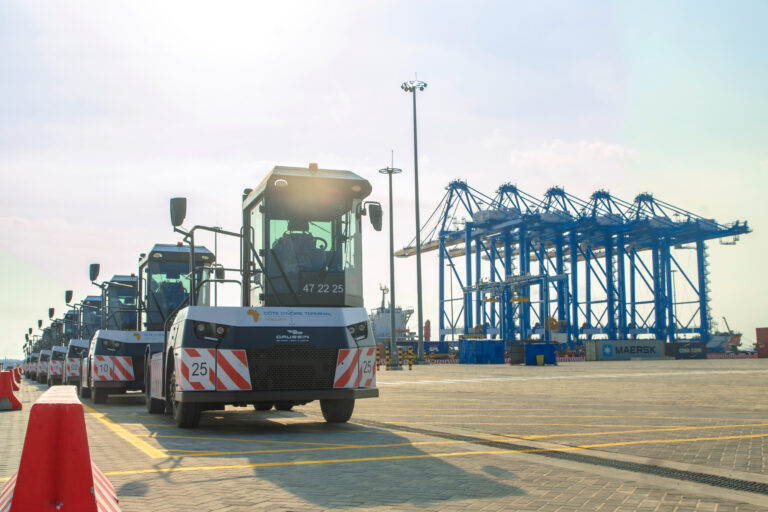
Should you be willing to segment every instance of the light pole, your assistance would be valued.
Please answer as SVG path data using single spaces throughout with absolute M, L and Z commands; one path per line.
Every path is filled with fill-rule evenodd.
M 417 281 L 417 309 L 418 331 L 417 360 L 422 363 L 424 354 L 422 296 L 421 257 L 420 222 L 419 201 L 418 170 L 417 126 L 416 105 L 416 90 L 423 91 L 427 86 L 426 82 L 415 80 L 401 83 L 401 88 L 407 92 L 412 93 L 413 103 L 413 123 L 414 145 L 414 166 L 415 188 L 415 207 L 416 241 Z
M 393 356 L 394 364 L 390 364 L 390 369 L 398 370 L 403 368 L 399 364 L 399 360 L 397 353 L 396 339 L 397 335 L 395 317 L 395 310 L 396 306 L 395 293 L 394 256 L 393 227 L 393 200 L 392 175 L 401 173 L 402 169 L 391 167 L 378 170 L 380 173 L 388 175 L 389 189 L 389 219 L 390 273 L 390 352 Z

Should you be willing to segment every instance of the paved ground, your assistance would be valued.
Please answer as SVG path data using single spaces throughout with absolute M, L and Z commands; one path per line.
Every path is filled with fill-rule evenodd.
M 351 423 L 334 427 L 323 422 L 317 404 L 297 408 L 295 412 L 258 413 L 247 407 L 206 413 L 199 429 L 177 430 L 168 417 L 146 415 L 140 396 L 115 396 L 104 406 L 85 402 L 91 455 L 117 488 L 123 511 L 204 510 L 220 511 L 357 509 L 394 510 L 688 511 L 768 511 L 768 360 L 651 361 L 574 363 L 542 368 L 499 366 L 416 366 L 413 371 L 379 373 L 380 399 L 360 400 Z M 0 449 L 0 482 L 17 470 L 29 408 L 43 387 L 25 382 L 21 391 L 25 411 L 0 413 L 0 432 L 7 433 Z

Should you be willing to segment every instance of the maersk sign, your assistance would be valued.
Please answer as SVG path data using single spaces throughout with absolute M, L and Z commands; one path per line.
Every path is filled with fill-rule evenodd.
M 617 341 L 609 340 L 590 340 L 585 342 L 586 354 L 586 360 L 627 360 L 635 358 L 665 358 L 664 343 L 662 340 L 621 340 Z

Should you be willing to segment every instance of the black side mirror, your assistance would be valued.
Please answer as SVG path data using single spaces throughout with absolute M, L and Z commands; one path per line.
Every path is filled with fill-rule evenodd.
M 222 267 L 215 267 L 215 278 L 218 280 L 224 280 L 225 278 L 225 269 Z
M 368 203 L 367 207 L 371 224 L 376 231 L 381 231 L 382 227 L 382 220 L 383 214 L 381 205 L 378 203 Z
M 184 221 L 186 214 L 186 209 L 187 203 L 186 198 L 182 197 L 178 197 L 170 199 L 170 208 L 171 222 L 174 227 L 178 227 L 182 225 Z
M 90 280 L 91 282 L 95 282 L 99 275 L 100 269 L 100 264 L 96 263 L 92 263 L 89 268 L 89 272 Z
M 73 296 L 73 291 L 71 290 L 66 290 L 65 293 L 65 304 L 70 304 L 72 300 Z
M 54 313 L 55 313 L 55 309 L 53 308 L 49 308 L 48 311 L 49 319 L 53 319 Z
M 42 320 L 38 320 L 38 329 L 42 328 L 43 321 Z

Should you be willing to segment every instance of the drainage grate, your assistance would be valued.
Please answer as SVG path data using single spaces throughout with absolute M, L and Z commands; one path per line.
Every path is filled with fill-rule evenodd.
M 623 461 L 569 452 L 542 449 L 542 451 L 536 451 L 535 455 L 604 467 L 698 483 L 726 489 L 749 492 L 768 496 L 768 484 L 759 482 L 732 478 L 698 472 L 673 469 L 661 466 Z M 529 451 L 532 447 L 503 441 L 493 441 L 468 435 L 444 433 L 442 432 L 368 420 L 355 420 L 355 422 L 381 428 L 395 428 L 399 430 L 442 438 L 451 440 L 464 441 L 501 449 Z

